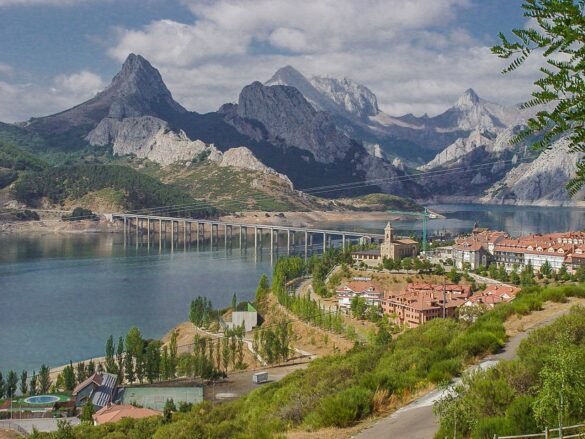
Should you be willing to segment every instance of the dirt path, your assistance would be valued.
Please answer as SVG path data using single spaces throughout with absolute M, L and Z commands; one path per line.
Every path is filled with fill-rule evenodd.
M 431 392 L 374 424 L 353 437 L 361 439 L 384 439 L 391 438 L 432 439 L 438 428 L 438 421 L 433 412 L 433 403 L 443 396 L 444 391 L 435 390 Z M 572 298 L 566 303 L 546 303 L 542 310 L 520 318 L 515 315 L 505 323 L 506 332 L 510 337 L 504 348 L 497 354 L 489 356 L 477 366 L 473 366 L 469 369 L 478 367 L 485 368 L 491 367 L 501 360 L 509 360 L 515 357 L 520 344 L 533 330 L 551 323 L 555 320 L 568 312 L 572 306 L 577 304 L 584 305 L 585 299 Z

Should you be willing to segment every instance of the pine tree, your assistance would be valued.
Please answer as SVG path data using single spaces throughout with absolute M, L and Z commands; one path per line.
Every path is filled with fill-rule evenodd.
M 235 293 L 234 293 L 232 297 L 231 308 L 234 311 L 236 311 L 237 307 L 237 297 Z
M 20 391 L 22 395 L 26 395 L 28 391 L 28 378 L 27 371 L 23 370 L 21 374 L 20 381 Z

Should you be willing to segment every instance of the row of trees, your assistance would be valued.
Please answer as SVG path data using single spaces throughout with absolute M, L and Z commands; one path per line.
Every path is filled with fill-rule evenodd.
M 191 302 L 189 316 L 190 321 L 196 326 L 199 327 L 207 328 L 212 320 L 216 320 L 218 316 L 217 312 L 214 313 L 211 301 L 206 297 L 202 297 L 200 296 Z
M 276 296 L 280 304 L 284 306 L 300 318 L 307 322 L 328 330 L 340 333 L 344 331 L 344 325 L 342 315 L 338 312 L 334 313 L 324 310 L 316 300 L 311 299 L 309 295 L 303 296 L 298 296 L 292 291 L 288 291 L 287 284 L 290 280 L 297 278 L 307 272 L 307 267 L 302 259 L 297 257 L 280 258 L 275 265 L 273 274 L 272 291 Z
M 281 320 L 273 327 L 259 330 L 254 333 L 253 345 L 253 349 L 260 354 L 265 361 L 269 364 L 273 364 L 287 361 L 292 351 L 291 344 L 293 333 L 291 324 L 285 320 Z
M 19 376 L 16 371 L 10 370 L 7 374 L 5 379 L 0 371 L 0 399 L 13 397 L 18 389 L 22 395 L 35 395 L 44 393 L 48 393 L 51 389 L 51 384 L 49 369 L 46 365 L 42 365 L 38 375 L 37 375 L 35 370 L 30 378 L 28 376 L 28 372 L 23 370 Z
M 130 383 L 147 381 L 151 383 L 163 379 L 170 379 L 176 376 L 178 357 L 177 333 L 173 332 L 168 346 L 163 346 L 159 340 L 143 339 L 138 327 L 132 327 L 128 332 L 125 338 L 119 337 L 117 347 L 111 335 L 106 342 L 106 348 L 104 366 L 105 372 L 117 374 L 119 382 L 125 381 Z

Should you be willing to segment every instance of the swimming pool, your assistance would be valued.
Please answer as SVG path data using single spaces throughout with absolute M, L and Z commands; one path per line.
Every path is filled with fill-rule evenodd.
M 50 404 L 58 401 L 61 399 L 57 396 L 45 395 L 41 395 L 37 396 L 32 396 L 25 399 L 24 402 L 28 404 L 36 404 L 41 405 Z

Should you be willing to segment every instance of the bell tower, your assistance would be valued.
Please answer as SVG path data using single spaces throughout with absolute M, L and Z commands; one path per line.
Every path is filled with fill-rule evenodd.
M 394 259 L 395 257 L 393 239 L 394 241 L 393 228 L 389 221 L 384 230 L 384 240 L 380 247 L 381 255 L 382 258 Z
M 392 243 L 394 239 L 393 238 L 393 228 L 390 222 L 388 222 L 384 230 L 385 232 L 385 241 L 389 242 L 387 243 Z

